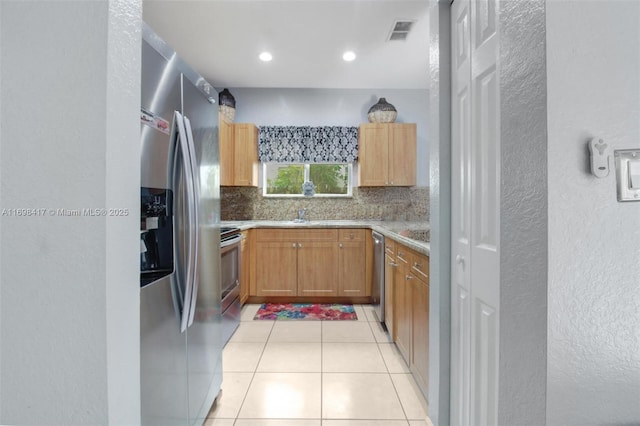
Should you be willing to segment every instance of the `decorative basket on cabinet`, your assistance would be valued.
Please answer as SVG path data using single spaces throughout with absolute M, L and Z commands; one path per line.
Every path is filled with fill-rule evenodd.
M 383 97 L 375 104 L 368 110 L 368 118 L 369 122 L 376 123 L 392 123 L 396 121 L 397 115 L 397 111 L 395 107 L 391 104 L 387 102 L 385 98 Z
M 221 115 L 222 115 L 232 122 L 234 121 L 235 115 L 235 99 L 233 95 L 229 91 L 226 87 L 222 92 L 219 93 L 219 111 Z

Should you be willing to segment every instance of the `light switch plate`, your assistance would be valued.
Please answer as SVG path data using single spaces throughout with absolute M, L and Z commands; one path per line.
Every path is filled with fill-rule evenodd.
M 635 189 L 631 188 L 630 179 L 630 169 L 629 165 L 631 161 L 640 161 L 640 149 L 631 149 L 627 150 L 614 150 L 614 158 L 616 170 L 617 194 L 618 201 L 624 202 L 629 201 L 640 201 L 640 189 Z

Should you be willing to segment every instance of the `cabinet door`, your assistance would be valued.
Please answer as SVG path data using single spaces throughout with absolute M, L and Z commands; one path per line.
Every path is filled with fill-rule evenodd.
M 258 149 L 257 145 L 258 131 L 257 127 L 253 124 L 249 123 L 238 123 L 234 125 L 234 175 L 233 179 L 236 186 L 257 186 L 258 164 Z
M 234 167 L 234 131 L 233 124 L 220 116 L 219 123 L 219 142 L 220 180 L 221 178 L 220 184 L 223 186 L 229 186 L 233 185 Z
M 295 296 L 297 293 L 297 243 L 293 242 L 256 242 L 258 255 L 256 261 L 256 278 L 257 296 Z
M 342 241 L 338 243 L 339 251 L 339 290 L 338 294 L 341 296 L 364 297 L 366 293 L 366 262 L 365 241 Z
M 415 278 L 411 280 L 412 302 L 412 322 L 411 369 L 414 372 L 419 385 L 423 389 L 427 390 L 428 376 L 429 346 L 429 285 L 416 275 L 409 274 Z
M 249 296 L 250 278 L 250 267 L 251 263 L 250 252 L 250 242 L 251 234 L 249 230 L 242 231 L 243 238 L 241 243 L 240 256 L 241 267 L 240 268 L 240 300 L 243 305 Z
M 358 156 L 359 186 L 386 186 L 389 180 L 388 171 L 388 161 L 389 153 L 388 134 L 387 127 L 383 124 L 372 123 L 368 124 L 361 124 L 359 128 L 359 152 Z
M 411 301 L 411 293 L 408 281 L 408 268 L 407 263 L 401 255 L 400 250 L 395 260 L 398 265 L 395 269 L 394 278 L 394 302 L 396 336 L 396 344 L 408 365 L 410 364 L 411 344 L 411 310 L 412 306 Z
M 416 124 L 412 123 L 391 124 L 389 130 L 390 134 L 389 139 L 389 178 L 389 185 L 396 186 L 412 186 L 416 184 L 416 147 L 417 141 Z
M 395 340 L 396 334 L 394 328 L 394 314 L 395 316 L 394 307 L 394 280 L 395 270 L 397 267 L 395 260 L 395 255 L 390 255 L 389 253 L 385 253 L 385 323 L 392 340 Z
M 335 241 L 333 242 L 304 242 L 298 243 L 298 264 L 297 296 L 337 296 L 338 290 L 338 250 Z

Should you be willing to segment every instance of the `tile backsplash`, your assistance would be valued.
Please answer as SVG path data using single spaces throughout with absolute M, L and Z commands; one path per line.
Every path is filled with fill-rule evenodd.
M 221 220 L 291 220 L 296 217 L 298 209 L 307 209 L 305 217 L 309 220 L 375 220 L 398 221 L 429 221 L 429 187 L 388 187 L 384 188 L 362 187 L 353 187 L 353 198 L 288 198 L 262 197 L 262 188 L 248 187 L 221 187 Z

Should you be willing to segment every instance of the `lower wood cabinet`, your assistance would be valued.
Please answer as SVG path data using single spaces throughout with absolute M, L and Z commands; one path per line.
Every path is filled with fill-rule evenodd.
M 240 300 L 241 304 L 245 303 L 249 296 L 250 291 L 251 271 L 251 247 L 253 234 L 251 230 L 242 231 L 242 239 L 240 249 Z
M 298 243 L 297 254 L 297 295 L 302 297 L 313 296 L 318 297 L 337 296 L 338 292 L 338 272 L 337 268 L 338 260 L 338 248 L 335 242 L 304 242 Z
M 333 229 L 258 229 L 256 241 L 256 296 L 272 296 L 329 297 L 338 295 L 338 231 Z
M 426 390 L 428 385 L 429 338 L 429 284 L 425 282 L 418 276 L 411 273 L 409 274 L 415 278 L 411 280 L 412 307 L 411 312 L 412 342 L 410 367 L 416 378 L 416 380 L 422 389 Z
M 367 262 L 365 242 L 367 231 L 363 229 L 339 229 L 338 254 L 338 295 L 341 296 L 363 297 L 367 295 L 366 276 L 366 266 Z
M 389 270 L 394 272 L 385 275 L 392 278 L 393 297 L 392 306 L 393 316 L 392 320 L 393 328 L 392 336 L 397 346 L 411 370 L 417 383 L 426 394 L 428 383 L 429 337 L 429 293 L 428 268 L 428 257 L 415 252 L 397 243 L 395 261 L 390 261 Z M 391 259 L 391 253 L 387 253 L 387 259 Z
M 297 288 L 298 276 L 297 267 L 298 259 L 297 242 L 269 242 L 257 241 L 256 246 L 257 257 L 256 262 L 256 280 L 257 296 L 293 296 L 297 295 Z M 258 230 L 258 237 L 259 239 L 260 230 Z
M 412 306 L 411 301 L 412 294 L 408 282 L 409 263 L 407 250 L 402 246 L 398 245 L 396 256 L 396 265 L 393 277 L 394 285 L 394 290 L 395 336 L 395 341 L 397 346 L 409 365 L 411 356 L 411 317 L 412 313 L 411 310 Z
M 371 285 L 372 252 L 371 231 L 363 229 L 329 229 L 325 228 L 303 229 L 260 228 L 255 230 L 243 240 L 242 256 L 244 260 L 245 242 L 249 248 L 250 267 L 243 262 L 242 271 L 244 277 L 249 276 L 250 288 L 248 296 L 255 296 L 263 299 L 271 297 L 307 298 L 342 297 L 370 297 Z M 418 385 L 426 395 L 428 380 L 429 348 L 429 258 L 389 238 L 385 244 L 385 315 L 387 328 L 402 355 L 409 366 Z M 246 286 L 240 289 L 243 296 Z
M 395 242 L 387 238 L 385 241 L 385 315 L 385 323 L 388 331 L 392 339 L 395 340 L 395 325 L 394 318 L 395 314 L 394 307 L 394 293 L 395 289 L 394 282 L 394 275 L 397 267 L 396 258 L 396 249 Z
M 255 283 L 255 293 L 250 294 L 260 297 L 276 296 L 299 297 L 365 297 L 369 295 L 371 287 L 367 285 L 367 258 L 366 241 L 367 229 L 288 229 L 264 228 L 256 230 Z

